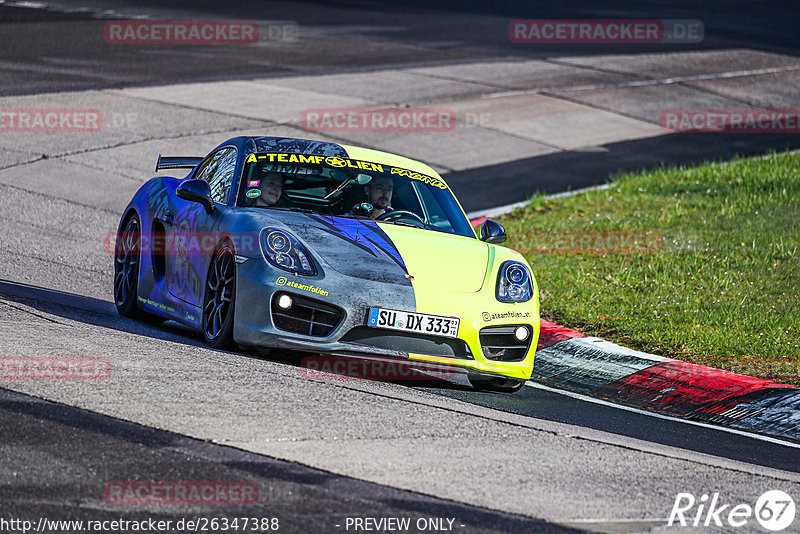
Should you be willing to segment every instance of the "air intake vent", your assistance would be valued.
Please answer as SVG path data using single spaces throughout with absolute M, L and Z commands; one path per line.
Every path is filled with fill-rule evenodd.
M 273 297 L 271 307 L 273 324 L 278 329 L 297 334 L 318 337 L 327 337 L 338 327 L 344 316 L 343 311 L 335 306 L 305 297 L 278 291 Z
M 531 339 L 531 333 L 530 326 L 520 325 L 506 325 L 502 326 L 492 326 L 484 328 L 480 331 L 479 336 L 484 356 L 489 360 L 510 362 L 523 360 L 527 354 Z M 526 329 L 527 334 L 522 341 L 517 337 L 516 333 L 519 328 Z
M 442 356 L 467 359 L 473 359 L 468 346 L 463 340 L 459 339 L 446 338 L 416 333 L 407 333 L 361 326 L 352 329 L 341 338 L 341 342 L 355 344 L 383 349 L 437 356 Z

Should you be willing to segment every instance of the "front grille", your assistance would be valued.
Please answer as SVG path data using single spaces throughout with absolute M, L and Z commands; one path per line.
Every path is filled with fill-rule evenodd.
M 278 329 L 298 334 L 319 337 L 325 337 L 331 334 L 341 322 L 345 313 L 340 309 L 329 304 L 305 297 L 291 294 L 292 304 L 289 309 L 284 309 L 278 306 L 278 298 L 288 293 L 280 292 L 273 295 L 271 308 L 273 325 Z
M 529 326 L 521 325 L 509 325 L 505 326 L 492 326 L 481 329 L 479 333 L 479 337 L 483 353 L 486 358 L 490 360 L 511 362 L 512 361 L 520 361 L 524 359 L 528 351 L 532 337 Z M 523 341 L 518 340 L 513 334 L 518 326 L 523 326 L 528 329 L 528 337 Z
M 472 359 L 472 355 L 467 344 L 463 340 L 452 338 L 446 338 L 416 333 L 407 333 L 390 330 L 360 326 L 352 329 L 343 336 L 340 341 L 344 343 L 349 343 L 382 349 L 402 352 L 467 359 Z

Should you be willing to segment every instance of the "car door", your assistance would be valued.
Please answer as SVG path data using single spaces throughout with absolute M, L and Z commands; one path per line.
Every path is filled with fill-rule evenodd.
M 168 269 L 168 283 L 171 295 L 193 306 L 202 306 L 205 280 L 211 255 L 217 240 L 217 229 L 226 209 L 237 163 L 237 149 L 233 146 L 226 146 L 210 154 L 198 167 L 192 178 L 202 179 L 208 182 L 216 208 L 211 214 L 207 213 L 201 204 L 175 197 L 175 209 L 174 218 L 170 227 L 167 231 L 171 240 L 171 251 Z

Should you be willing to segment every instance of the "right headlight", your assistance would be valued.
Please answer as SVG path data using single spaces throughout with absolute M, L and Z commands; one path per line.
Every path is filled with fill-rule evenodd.
M 277 228 L 264 228 L 261 233 L 261 247 L 265 258 L 269 263 L 279 268 L 293 273 L 310 276 L 316 275 L 316 268 L 310 256 L 304 247 L 295 238 L 285 231 Z
M 506 303 L 514 303 L 525 302 L 531 299 L 533 295 L 532 290 L 531 275 L 526 265 L 517 261 L 506 261 L 501 264 L 498 275 L 497 282 L 496 297 L 498 301 Z

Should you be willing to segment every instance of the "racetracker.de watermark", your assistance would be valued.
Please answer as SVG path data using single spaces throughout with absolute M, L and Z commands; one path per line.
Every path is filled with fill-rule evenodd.
M 124 242 L 118 240 L 117 232 L 109 232 L 104 235 L 103 245 L 105 252 L 112 255 L 124 251 L 130 255 L 139 255 L 143 250 L 146 255 L 163 256 L 188 255 L 198 254 L 209 255 L 214 253 L 220 241 L 224 238 L 230 238 L 233 242 L 237 253 L 245 255 L 260 254 L 259 232 L 202 232 L 184 233 L 164 231 L 153 231 L 129 236 L 132 243 L 138 243 L 137 248 L 126 247 Z M 178 224 L 182 221 L 176 217 L 175 223 Z
M 773 361 L 735 360 L 728 362 L 720 362 L 714 365 L 722 370 L 737 374 L 775 381 L 779 382 L 788 380 L 792 377 L 796 377 L 800 376 L 800 362 L 794 360 L 778 361 Z
M 508 32 L 510 41 L 515 43 L 558 44 L 579 43 L 621 43 L 625 44 L 648 43 L 693 43 L 702 42 L 704 35 L 704 26 L 701 20 L 675 20 L 671 19 L 659 20 L 632 19 L 602 20 L 579 19 L 567 20 L 519 19 L 510 21 Z
M 104 26 L 104 38 L 107 44 L 116 45 L 247 45 L 259 42 L 272 41 L 296 41 L 299 33 L 299 25 L 293 21 L 275 21 L 267 22 L 211 20 L 155 20 L 141 21 L 117 20 L 107 22 Z
M 549 231 L 523 230 L 515 234 L 515 243 L 519 249 L 535 253 L 562 254 L 650 254 L 661 252 L 664 247 L 664 237 L 661 233 L 653 231 Z
M 318 109 L 306 109 L 301 114 L 300 126 L 303 130 L 313 132 L 443 132 L 452 131 L 456 126 L 456 115 L 452 109 L 440 108 L 394 108 L 378 109 L 356 108 L 320 108 Z
M 111 362 L 108 358 L 98 357 L 69 357 L 47 356 L 43 357 L 0 357 L 0 380 L 100 380 L 109 379 L 111 372 Z
M 54 108 L 2 108 L 0 112 L 0 132 L 92 132 L 99 131 L 103 125 L 103 113 L 98 109 Z
M 659 122 L 661 127 L 667 130 L 678 132 L 744 133 L 800 133 L 800 109 L 771 110 L 767 109 L 669 109 L 661 112 Z
M 452 379 L 456 375 L 457 371 L 429 364 L 400 362 L 370 359 L 350 358 L 331 356 L 313 356 L 301 359 L 301 375 L 304 379 L 321 381 L 362 379 L 380 381 L 402 381 L 419 380 L 424 381 Z
M 239 506 L 257 504 L 259 496 L 259 488 L 254 482 L 224 481 L 114 481 L 106 484 L 104 488 L 104 499 L 106 503 L 113 505 L 140 506 L 165 505 L 234 505 Z

